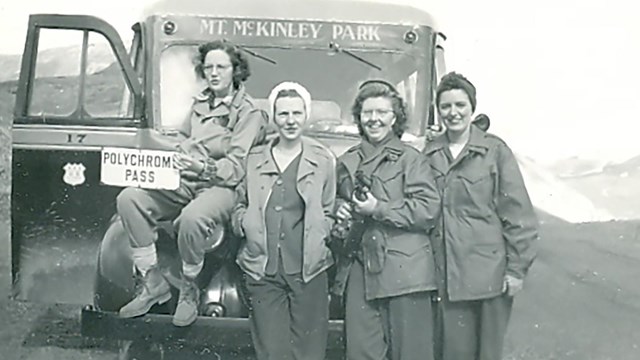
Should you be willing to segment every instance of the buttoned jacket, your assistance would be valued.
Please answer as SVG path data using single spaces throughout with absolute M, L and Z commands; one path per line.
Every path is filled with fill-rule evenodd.
M 505 273 L 521 279 L 524 278 L 536 255 L 534 244 L 538 236 L 538 223 L 515 156 L 503 140 L 472 125 L 469 142 L 454 161 L 448 151 L 447 135 L 440 136 L 426 146 L 423 151 L 435 177 L 441 199 L 441 218 L 432 239 L 435 247 L 440 287 L 443 294 L 449 296 L 450 300 L 471 300 L 489 298 L 501 294 Z
M 333 264 L 333 258 L 326 242 L 333 224 L 332 213 L 335 202 L 335 157 L 331 151 L 316 140 L 303 136 L 301 158 L 297 173 L 296 189 L 305 203 L 302 272 L 303 281 L 308 282 Z M 265 207 L 271 194 L 272 187 L 279 176 L 279 171 L 271 153 L 272 143 L 252 149 L 246 161 L 246 177 L 236 189 L 238 196 L 238 202 L 232 214 L 232 227 L 236 235 L 246 238 L 237 257 L 237 264 L 250 276 L 257 280 L 263 279 L 268 259 L 265 217 Z

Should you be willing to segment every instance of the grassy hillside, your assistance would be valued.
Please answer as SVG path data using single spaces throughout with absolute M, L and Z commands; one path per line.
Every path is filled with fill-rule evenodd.
M 11 151 L 11 141 L 10 132 L 11 114 L 13 107 L 14 99 L 13 90 L 15 87 L 15 83 L 0 83 L 0 195 L 5 194 L 9 192 L 9 162 Z
M 102 70 L 87 77 L 86 98 L 87 109 L 92 115 L 97 116 L 118 108 L 123 94 L 124 84 L 119 68 L 115 63 Z M 37 113 L 43 109 L 51 109 L 58 108 L 64 113 L 64 109 L 74 109 L 77 102 L 77 91 L 72 90 L 78 86 L 78 76 L 72 77 L 49 77 L 37 79 L 38 89 L 33 99 L 32 111 Z M 10 128 L 13 117 L 13 111 L 17 87 L 17 81 L 0 82 L 0 194 L 8 193 L 10 188 L 10 163 L 11 145 Z
M 78 73 L 81 48 L 80 46 L 66 46 L 40 50 L 38 56 L 37 73 L 43 77 L 68 76 Z M 107 67 L 110 63 L 114 61 L 113 51 L 104 39 L 90 39 L 89 47 L 88 51 L 91 70 L 95 72 L 99 71 Z M 19 75 L 22 55 L 12 55 L 0 54 L 0 69 L 4 70 L 0 74 L 0 82 L 13 81 L 17 80 Z

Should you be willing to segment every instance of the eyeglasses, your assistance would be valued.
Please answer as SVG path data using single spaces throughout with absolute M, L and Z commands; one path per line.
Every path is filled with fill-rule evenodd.
M 204 72 L 211 72 L 215 69 L 214 68 L 218 70 L 219 71 L 224 71 L 230 68 L 231 68 L 232 65 L 231 64 L 227 65 L 222 65 L 206 64 L 208 65 L 204 65 L 202 68 Z
M 391 109 L 369 109 L 365 110 L 362 110 L 360 114 L 361 119 L 366 120 L 372 119 L 374 116 L 374 114 L 377 114 L 380 119 L 386 119 L 390 117 L 389 115 L 393 115 L 393 110 Z

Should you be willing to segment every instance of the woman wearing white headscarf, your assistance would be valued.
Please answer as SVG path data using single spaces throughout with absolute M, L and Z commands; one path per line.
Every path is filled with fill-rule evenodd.
M 279 136 L 266 145 L 255 148 L 248 154 L 245 179 L 237 188 L 239 202 L 232 215 L 232 226 L 235 234 L 247 238 L 239 253 L 237 262 L 246 274 L 246 283 L 251 299 L 251 326 L 253 341 L 258 359 L 324 359 L 328 330 L 328 282 L 326 270 L 333 264 L 332 254 L 324 242 L 332 226 L 331 216 L 335 199 L 335 158 L 328 149 L 315 140 L 302 136 L 302 130 L 310 111 L 311 98 L 307 90 L 297 83 L 285 82 L 275 87 L 269 96 L 270 110 Z

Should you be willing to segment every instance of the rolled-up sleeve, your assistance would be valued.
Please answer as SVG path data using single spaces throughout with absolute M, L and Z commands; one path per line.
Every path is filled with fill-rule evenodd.
M 376 207 L 372 216 L 377 221 L 388 223 L 398 228 L 413 230 L 430 230 L 435 224 L 440 211 L 440 197 L 429 165 L 427 161 L 426 157 L 418 155 L 404 164 L 404 197 L 387 201 L 378 200 Z
M 498 147 L 498 169 L 499 173 L 497 203 L 497 212 L 502 224 L 504 238 L 507 244 L 507 274 L 523 279 L 536 256 L 535 242 L 538 238 L 538 221 L 517 162 L 513 153 L 504 143 Z
M 202 180 L 208 180 L 219 186 L 233 187 L 237 186 L 244 175 L 244 168 L 243 164 L 252 146 L 254 146 L 264 140 L 267 122 L 265 113 L 259 109 L 251 108 L 239 110 L 238 120 L 230 136 L 228 150 L 225 157 L 218 159 L 208 158 L 205 162 L 205 167 L 201 175 Z

